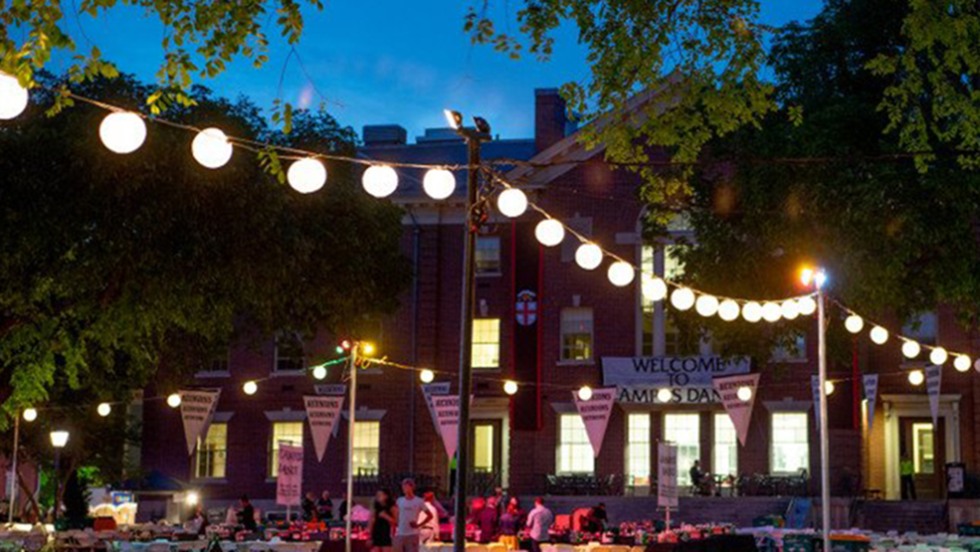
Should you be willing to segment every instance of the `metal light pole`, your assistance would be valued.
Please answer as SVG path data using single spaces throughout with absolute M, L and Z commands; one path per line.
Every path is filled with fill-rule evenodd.
M 360 343 L 355 341 L 350 350 L 349 364 L 350 382 L 350 398 L 348 406 L 347 476 L 347 485 L 345 547 L 345 552 L 352 552 L 352 512 L 354 467 L 353 456 L 353 441 L 355 421 L 357 381 L 357 354 Z
M 459 375 L 459 415 L 457 445 L 457 467 L 454 503 L 454 552 L 464 552 L 465 544 L 467 486 L 469 467 L 469 430 L 472 357 L 471 345 L 472 339 L 472 316 L 475 299 L 474 288 L 475 263 L 474 254 L 478 221 L 473 220 L 473 212 L 478 196 L 480 156 L 481 143 L 490 139 L 490 128 L 484 119 L 475 116 L 476 129 L 463 127 L 461 114 L 446 109 L 445 114 L 450 125 L 464 140 L 467 146 L 467 197 L 464 214 L 464 224 L 465 238 L 464 243 L 461 311 Z
M 825 300 L 823 287 L 827 279 L 826 272 L 822 269 L 808 269 L 803 269 L 802 278 L 804 285 L 811 286 L 815 289 L 816 295 L 818 322 L 818 354 L 819 418 L 821 485 L 821 506 L 823 537 L 823 550 L 829 551 L 831 543 L 830 535 L 831 525 L 829 450 L 829 435 L 828 412 L 826 389 L 827 376 Z
M 59 512 L 61 504 L 60 497 L 60 481 L 59 477 L 60 467 L 60 457 L 61 449 L 66 446 L 69 438 L 69 431 L 60 430 L 50 431 L 50 441 L 55 450 L 54 467 L 55 493 L 53 523 L 57 532 L 56 524 L 58 520 Z

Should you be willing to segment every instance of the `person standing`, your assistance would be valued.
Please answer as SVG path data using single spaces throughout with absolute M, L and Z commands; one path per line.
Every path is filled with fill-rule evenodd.
M 395 509 L 396 529 L 393 541 L 393 552 L 418 552 L 420 545 L 420 536 L 419 527 L 429 523 L 431 515 L 425 508 L 425 502 L 415 494 L 415 481 L 409 478 L 402 481 L 403 496 L 397 500 Z
M 317 514 L 315 494 L 311 491 L 306 493 L 301 503 L 301 507 L 303 512 L 303 520 L 307 522 L 313 522 L 317 521 Z
M 511 552 L 519 550 L 518 530 L 519 526 L 519 511 L 515 500 L 511 500 L 503 513 L 498 520 L 499 534 L 500 532 L 499 542 L 505 546 L 509 552 Z
M 554 515 L 544 504 L 543 498 L 537 497 L 534 502 L 534 508 L 529 512 L 526 525 L 529 530 L 529 536 L 531 540 L 532 552 L 540 552 L 541 548 L 541 543 L 548 542 L 550 537 L 549 531 L 554 521 Z
M 432 541 L 440 541 L 439 511 L 437 506 L 434 493 L 430 491 L 423 494 L 424 502 L 424 508 L 420 513 L 418 523 L 419 523 L 421 542 L 426 543 Z M 428 522 L 425 521 L 426 513 L 428 513 Z
M 246 530 L 250 532 L 255 532 L 257 529 L 257 523 L 255 519 L 255 513 L 254 508 L 251 504 L 247 495 L 243 495 L 240 499 L 240 506 L 241 508 L 238 513 L 238 523 Z
M 342 500 L 339 506 L 339 520 L 345 520 L 347 516 L 348 496 L 345 491 L 342 496 Z
M 494 540 L 497 535 L 497 527 L 498 515 L 496 499 L 493 495 L 487 499 L 485 507 L 480 511 L 477 522 L 480 529 L 480 534 L 479 543 L 486 544 Z
M 368 532 L 370 540 L 369 544 L 371 552 L 392 552 L 392 527 L 396 524 L 395 509 L 389 490 L 381 489 L 376 494 L 368 527 Z
M 901 496 L 903 500 L 917 500 L 914 478 L 914 463 L 909 457 L 907 453 L 903 451 L 900 462 Z
M 322 521 L 328 522 L 332 520 L 333 516 L 333 503 L 329 491 L 325 490 L 321 493 L 321 497 L 317 501 L 317 510 L 319 519 Z

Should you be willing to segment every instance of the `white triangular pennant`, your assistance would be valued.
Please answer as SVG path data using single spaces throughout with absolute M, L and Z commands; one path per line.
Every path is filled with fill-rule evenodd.
M 304 403 L 316 454 L 318 462 L 322 462 L 331 435 L 335 432 L 344 400 L 344 396 L 304 396 Z
M 616 397 L 616 387 L 594 389 L 591 398 L 587 401 L 581 400 L 576 392 L 572 392 L 575 405 L 581 417 L 594 452 L 595 458 L 599 456 L 604 438 L 612 412 L 612 408 Z
M 205 438 L 217 406 L 220 394 L 220 389 L 216 390 L 182 390 L 178 392 L 181 399 L 180 410 L 183 423 L 188 455 L 192 455 L 196 448 L 198 440 Z
M 750 374 L 715 378 L 712 383 L 715 391 L 720 395 L 723 406 L 731 419 L 741 445 L 745 447 L 745 444 L 753 410 L 760 374 Z M 751 394 L 748 400 L 743 400 L 737 396 L 740 388 L 748 388 Z
M 456 452 L 458 444 L 459 412 L 459 395 L 433 395 L 430 399 L 432 411 L 436 425 L 443 441 L 444 447 L 448 457 L 452 458 Z

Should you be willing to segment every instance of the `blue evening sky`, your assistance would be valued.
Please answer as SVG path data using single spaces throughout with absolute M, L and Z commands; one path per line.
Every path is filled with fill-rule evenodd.
M 480 114 L 490 121 L 495 132 L 505 138 L 530 137 L 533 131 L 533 90 L 587 77 L 583 48 L 577 45 L 574 29 L 565 29 L 557 35 L 556 53 L 548 63 L 528 58 L 514 61 L 488 47 L 473 47 L 461 29 L 469 0 L 326 0 L 324 11 L 307 10 L 306 30 L 297 49 L 309 79 L 293 57 L 283 75 L 280 93 L 279 81 L 290 46 L 271 32 L 270 61 L 259 70 L 246 63 L 235 63 L 216 79 L 199 81 L 221 95 L 234 98 L 243 93 L 265 108 L 278 96 L 300 105 L 316 105 L 324 98 L 329 111 L 343 124 L 352 126 L 359 132 L 363 124 L 397 123 L 408 129 L 410 141 L 427 127 L 445 126 L 441 111 L 449 106 L 469 115 Z M 95 20 L 84 15 L 66 24 L 84 52 L 89 47 L 86 38 L 99 47 L 105 57 L 116 62 L 121 70 L 151 81 L 161 61 L 162 26 L 132 8 L 118 8 Z M 820 9 L 821 0 L 761 0 L 764 22 L 775 25 L 812 17 Z M 490 5 L 515 7 L 521 2 L 500 0 Z M 59 71 L 58 62 L 50 68 Z

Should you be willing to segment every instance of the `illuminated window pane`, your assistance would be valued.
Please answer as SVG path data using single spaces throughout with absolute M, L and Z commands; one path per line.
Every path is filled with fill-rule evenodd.
M 724 475 L 738 475 L 737 453 L 738 449 L 737 433 L 729 415 L 725 413 L 715 413 L 713 427 L 714 437 L 712 461 L 712 470 L 715 474 Z
M 664 440 L 677 445 L 677 455 L 678 485 L 691 485 L 689 470 L 693 465 L 694 461 L 700 459 L 700 415 L 696 413 L 685 413 L 681 414 L 664 414 Z
M 566 308 L 561 311 L 561 337 L 562 341 L 561 360 L 570 361 L 587 361 L 592 360 L 593 350 L 593 313 L 591 308 Z
M 562 414 L 559 418 L 559 438 L 557 454 L 557 473 L 590 473 L 594 471 L 594 453 L 582 420 L 579 414 Z
M 633 486 L 650 486 L 651 464 L 651 421 L 649 413 L 630 413 L 627 418 L 627 448 L 626 452 L 627 462 L 627 484 Z
M 359 475 L 376 475 L 379 469 L 380 447 L 380 421 L 362 421 L 356 420 L 354 425 L 353 440 L 353 454 L 354 474 Z
M 492 473 L 494 469 L 494 426 L 489 424 L 478 424 L 474 426 L 474 454 L 473 463 L 474 471 L 481 473 Z
M 472 360 L 472 367 L 477 368 L 498 368 L 500 364 L 500 319 L 494 318 L 473 319 Z
M 274 422 L 270 449 L 271 451 L 270 464 L 270 469 L 269 473 L 270 477 L 276 477 L 278 470 L 278 454 L 280 442 L 284 441 L 291 445 L 302 446 L 303 440 L 303 422 Z
M 794 473 L 804 469 L 809 470 L 809 451 L 808 414 L 804 412 L 797 413 L 773 413 L 771 420 L 772 429 L 771 446 L 771 471 L 775 473 Z
M 227 423 L 212 423 L 209 428 L 204 440 L 198 439 L 195 464 L 195 478 L 221 478 L 225 477 L 227 453 Z

